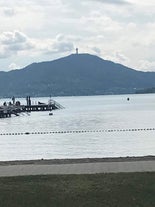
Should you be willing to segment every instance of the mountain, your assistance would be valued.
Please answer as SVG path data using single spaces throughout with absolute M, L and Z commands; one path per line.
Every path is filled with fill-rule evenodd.
M 14 96 L 19 97 L 24 97 L 28 95 L 33 96 L 46 96 L 53 95 L 51 96 L 82 95 L 90 95 L 113 94 L 133 93 L 137 90 L 140 90 L 146 88 L 150 88 L 155 86 L 155 72 L 147 72 L 137 71 L 119 64 L 114 63 L 110 61 L 104 60 L 99 57 L 93 55 L 87 54 L 72 54 L 72 55 L 52 61 L 36 63 L 31 64 L 24 68 L 19 70 L 14 70 L 7 72 L 0 72 L 0 97 L 10 97 Z

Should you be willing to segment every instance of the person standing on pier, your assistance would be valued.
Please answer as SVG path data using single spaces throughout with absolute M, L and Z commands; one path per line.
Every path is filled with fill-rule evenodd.
M 29 106 L 31 106 L 31 99 L 29 95 Z
M 26 103 L 28 107 L 28 96 L 26 96 Z
M 12 97 L 13 105 L 15 105 L 15 97 L 14 96 Z
M 30 96 L 27 96 L 26 98 L 27 106 L 31 106 L 31 101 Z

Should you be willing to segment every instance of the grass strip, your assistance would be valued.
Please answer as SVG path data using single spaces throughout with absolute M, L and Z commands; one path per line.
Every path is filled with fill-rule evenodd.
M 155 206 L 155 173 L 150 172 L 148 173 L 121 173 L 115 174 L 111 173 L 107 174 L 81 175 L 61 175 L 39 176 L 30 176 L 12 177 L 0 178 L 0 206 L 11 207 L 79 207 L 99 207 L 103 206 L 108 207 L 151 207 Z

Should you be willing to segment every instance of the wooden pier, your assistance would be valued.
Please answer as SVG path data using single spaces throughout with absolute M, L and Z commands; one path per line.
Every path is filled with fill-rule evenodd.
M 60 104 L 53 100 L 51 101 L 47 104 L 43 103 L 39 103 L 34 105 L 29 104 L 25 105 L 15 104 L 16 105 L 12 104 L 7 106 L 7 105 L 0 106 L 0 118 L 6 118 L 11 117 L 12 114 L 16 115 L 14 116 L 18 116 L 21 114 L 19 113 L 26 112 L 33 112 L 46 111 L 50 111 L 58 109 L 60 109 L 64 108 L 64 107 L 60 105 Z
M 0 118 L 6 118 L 11 117 L 11 113 L 10 110 L 6 110 L 0 109 Z

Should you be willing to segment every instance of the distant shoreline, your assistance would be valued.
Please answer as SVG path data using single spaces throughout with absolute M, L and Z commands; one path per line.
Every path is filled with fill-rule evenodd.
M 24 160 L 6 161 L 0 161 L 0 166 L 17 165 L 44 165 L 67 164 L 72 164 L 85 163 L 89 163 L 106 162 L 126 162 L 143 161 L 151 161 L 155 160 L 155 156 L 147 155 L 149 156 L 135 156 L 119 157 L 115 157 L 97 158 L 87 158 L 63 159 L 49 159 L 31 160 Z

